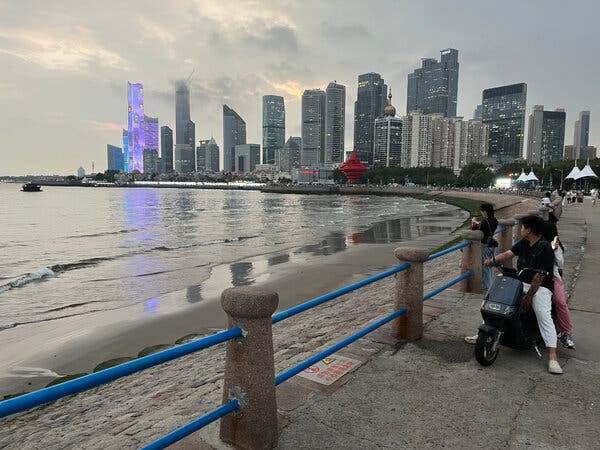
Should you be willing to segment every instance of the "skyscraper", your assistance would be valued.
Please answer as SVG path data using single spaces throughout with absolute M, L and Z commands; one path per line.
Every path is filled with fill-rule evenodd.
M 388 103 L 384 110 L 384 116 L 375 120 L 374 139 L 374 146 L 373 167 L 386 167 L 401 166 L 402 136 L 402 121 L 401 117 L 396 116 L 396 109 L 391 103 L 392 96 L 391 89 L 388 98 Z
M 156 150 L 158 153 L 159 147 L 159 132 L 158 119 L 144 115 L 144 123 L 145 149 Z
M 273 95 L 263 95 L 262 114 L 263 139 L 262 156 L 262 164 L 275 164 L 278 152 L 282 149 L 285 143 L 285 114 L 284 97 Z
M 143 85 L 140 83 L 133 84 L 128 82 L 128 157 L 127 166 L 130 173 L 136 170 L 143 173 L 143 151 L 145 148 L 145 140 L 143 123 L 144 119 Z
M 404 167 L 426 167 L 431 166 L 433 134 L 433 123 L 434 115 L 427 115 L 417 111 L 411 111 L 407 116 L 403 117 L 401 166 Z
M 581 158 L 582 150 L 589 145 L 589 131 L 590 115 L 590 111 L 581 111 L 579 115 L 579 119 L 575 122 L 574 135 L 574 144 L 576 158 Z
M 129 173 L 129 159 L 128 138 L 128 130 L 123 129 L 122 131 L 123 153 L 123 166 L 121 170 L 125 173 Z
M 452 49 L 441 50 L 440 62 L 433 58 L 422 58 L 422 67 L 408 75 L 407 94 L 407 114 L 413 111 L 419 110 L 425 114 L 434 113 L 440 113 L 447 117 L 456 117 L 459 67 L 458 58 L 458 50 Z
M 544 105 L 535 105 L 529 118 L 527 156 L 528 163 L 533 164 L 547 163 L 563 159 L 564 140 L 566 113 L 561 108 L 554 111 L 544 111 Z
M 358 157 L 367 165 L 372 165 L 373 159 L 373 143 L 374 125 L 375 119 L 382 115 L 386 105 L 387 87 L 384 81 L 378 73 L 367 73 L 358 76 L 358 89 L 354 112 L 354 149 Z
M 143 172 L 147 174 L 154 174 L 159 172 L 158 161 L 158 151 L 155 149 L 145 149 L 143 152 L 143 164 L 144 168 Z
M 223 104 L 223 171 L 235 171 L 235 167 L 236 163 L 235 158 L 235 145 L 246 144 L 246 123 L 234 110 Z
M 317 167 L 324 162 L 325 130 L 325 104 L 326 96 L 325 92 L 319 89 L 305 90 L 302 96 L 302 124 L 301 128 L 302 136 L 301 165 L 307 167 Z
M 173 173 L 174 169 L 173 162 L 173 132 L 171 128 L 167 126 L 161 126 L 161 156 L 164 167 L 164 173 Z
M 188 132 L 188 123 L 190 120 L 190 95 L 189 88 L 186 82 L 180 80 L 176 85 L 176 124 L 175 128 L 176 134 L 176 144 L 187 144 L 194 145 L 194 140 L 190 139 Z
M 196 150 L 196 154 L 197 170 L 211 171 L 215 172 L 219 172 L 219 147 L 213 137 L 209 140 L 200 140 L 200 144 Z
M 323 162 L 327 164 L 336 163 L 341 164 L 344 152 L 345 128 L 345 106 L 346 90 L 345 86 L 334 82 L 329 83 L 326 89 L 325 122 L 325 133 L 324 156 Z
M 482 116 L 483 122 L 489 125 L 489 156 L 497 159 L 500 164 L 511 162 L 522 157 L 527 89 L 526 82 L 483 90 L 483 112 Z
M 302 141 L 301 137 L 296 137 L 290 136 L 286 142 L 283 149 L 280 151 L 279 162 L 279 166 L 281 171 L 285 171 L 289 172 L 293 169 L 300 167 Z
M 176 88 L 175 134 L 174 168 L 177 173 L 189 173 L 195 171 L 195 124 L 190 118 L 190 93 L 188 84 L 184 81 L 177 81 Z
M 107 169 L 122 172 L 124 164 L 123 161 L 123 153 L 121 148 L 113 145 L 107 144 Z
M 473 119 L 476 120 L 480 121 L 482 120 L 483 106 L 484 105 L 479 104 L 474 111 L 473 115 Z

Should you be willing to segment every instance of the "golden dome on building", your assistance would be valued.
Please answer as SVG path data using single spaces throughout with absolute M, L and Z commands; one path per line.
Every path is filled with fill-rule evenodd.
M 384 116 L 388 117 L 389 116 L 394 117 L 396 114 L 396 110 L 395 108 L 391 103 L 392 96 L 391 91 L 391 87 L 390 90 L 388 97 L 388 104 L 385 106 L 384 111 Z

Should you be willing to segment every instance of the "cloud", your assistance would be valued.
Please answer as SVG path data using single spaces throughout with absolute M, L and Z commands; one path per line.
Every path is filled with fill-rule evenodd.
M 80 28 L 70 35 L 65 33 L 60 34 L 21 28 L 6 28 L 0 31 L 0 52 L 43 67 L 52 70 L 81 71 L 95 65 L 123 69 L 127 66 L 125 60 L 117 53 L 107 50 L 86 36 L 86 31 Z
M 322 31 L 324 36 L 331 39 L 357 39 L 372 38 L 373 36 L 362 24 L 356 23 L 341 24 L 328 22 L 322 22 Z
M 169 30 L 146 17 L 141 17 L 137 19 L 143 37 L 147 39 L 157 39 L 166 43 L 171 44 L 175 42 L 176 38 L 174 34 L 169 31 Z
M 273 81 L 269 84 L 276 90 L 287 94 L 286 99 L 292 100 L 296 100 L 301 98 L 303 93 L 306 88 L 302 86 L 299 82 L 291 80 L 286 81 L 282 82 Z

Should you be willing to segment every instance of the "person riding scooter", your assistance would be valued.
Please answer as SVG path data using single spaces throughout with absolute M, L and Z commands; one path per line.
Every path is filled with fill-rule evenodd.
M 523 290 L 525 294 L 522 305 L 527 310 L 533 306 L 541 335 L 549 352 L 549 362 L 548 369 L 551 374 L 563 374 L 557 358 L 557 336 L 551 312 L 552 305 L 554 253 L 549 242 L 542 238 L 544 230 L 544 220 L 534 215 L 521 218 L 521 233 L 522 239 L 515 243 L 511 249 L 495 257 L 484 261 L 484 265 L 492 265 L 505 262 L 518 255 L 517 268 L 520 274 L 518 279 L 523 282 Z

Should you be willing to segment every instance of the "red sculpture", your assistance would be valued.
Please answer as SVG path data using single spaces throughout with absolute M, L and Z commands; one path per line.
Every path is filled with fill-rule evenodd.
M 362 176 L 367 172 L 367 167 L 361 162 L 360 158 L 356 154 L 354 150 L 349 159 L 340 166 L 339 170 L 344 173 L 348 181 L 348 184 L 357 184 Z

